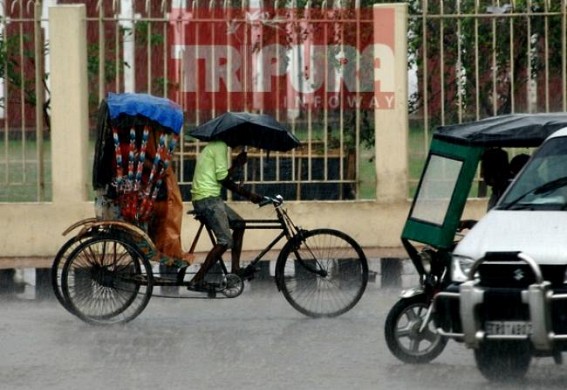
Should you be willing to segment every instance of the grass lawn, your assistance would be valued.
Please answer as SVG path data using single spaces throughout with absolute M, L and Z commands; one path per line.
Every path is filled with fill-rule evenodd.
M 38 182 L 38 174 L 39 170 L 37 156 L 37 145 L 36 141 L 32 141 L 10 140 L 11 141 L 0 140 L 0 202 L 24 202 L 47 201 L 51 201 L 51 146 L 49 141 L 43 141 L 44 165 L 44 183 L 43 188 L 40 188 Z
M 6 141 L 0 138 L 0 202 L 25 202 L 48 201 L 52 200 L 51 181 L 51 145 L 49 139 L 43 142 L 44 164 L 44 189 L 39 188 L 38 181 L 37 146 L 36 141 L 26 140 L 14 140 Z M 409 136 L 409 153 L 410 197 L 414 193 L 423 165 L 426 154 L 422 132 L 418 129 L 411 129 Z M 361 148 L 360 164 L 359 199 L 374 199 L 376 195 L 376 175 L 374 155 L 374 149 Z M 89 149 L 89 161 L 94 149 L 94 142 L 90 142 Z

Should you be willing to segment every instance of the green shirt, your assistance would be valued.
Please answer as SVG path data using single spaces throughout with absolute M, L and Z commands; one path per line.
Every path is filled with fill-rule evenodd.
M 228 148 L 226 143 L 222 141 L 214 141 L 209 143 L 201 152 L 197 160 L 193 178 L 191 192 L 193 201 L 204 199 L 210 197 L 217 197 L 221 195 L 221 191 L 222 185 L 219 183 L 228 176 Z

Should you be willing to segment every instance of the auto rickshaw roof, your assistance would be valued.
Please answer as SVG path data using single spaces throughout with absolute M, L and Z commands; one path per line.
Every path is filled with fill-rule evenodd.
M 437 139 L 452 143 L 464 145 L 489 147 L 493 146 L 504 147 L 537 147 L 550 135 L 556 131 L 567 126 L 567 113 L 563 112 L 557 113 L 517 114 L 511 114 L 492 117 L 477 121 L 438 127 L 433 137 Z

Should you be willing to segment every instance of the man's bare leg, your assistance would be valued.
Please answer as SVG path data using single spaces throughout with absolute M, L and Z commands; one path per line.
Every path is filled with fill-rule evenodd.
M 222 245 L 216 244 L 207 255 L 206 259 L 197 272 L 191 281 L 191 284 L 198 284 L 202 283 L 207 272 L 222 255 L 227 249 L 227 245 Z
M 237 273 L 240 269 L 240 260 L 243 242 L 244 229 L 233 229 L 233 244 L 231 254 L 232 258 L 231 265 L 231 273 Z

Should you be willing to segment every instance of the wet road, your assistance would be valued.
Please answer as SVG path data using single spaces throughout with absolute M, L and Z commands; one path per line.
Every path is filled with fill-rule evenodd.
M 272 284 L 253 282 L 241 296 L 235 299 L 207 300 L 168 299 L 153 297 L 143 314 L 127 325 L 107 327 L 94 327 L 83 323 L 68 313 L 54 300 L 3 299 L 0 303 L 0 389 L 17 390 L 79 389 L 83 390 L 116 389 L 344 389 L 352 390 L 365 389 L 564 389 L 567 385 L 567 372 L 563 367 L 555 366 L 551 359 L 534 359 L 526 380 L 522 384 L 492 385 L 477 372 L 471 352 L 453 341 L 434 363 L 420 366 L 406 365 L 396 360 L 388 351 L 383 338 L 383 325 L 387 312 L 397 298 L 397 290 L 379 289 L 372 283 L 361 301 L 351 312 L 338 318 L 316 320 L 307 318 L 295 311 L 275 289 Z

